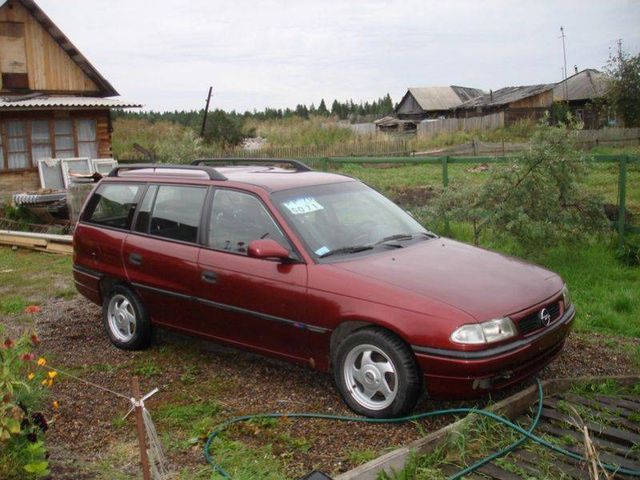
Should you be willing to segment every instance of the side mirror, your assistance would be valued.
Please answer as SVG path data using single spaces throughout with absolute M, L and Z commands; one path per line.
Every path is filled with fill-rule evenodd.
M 272 239 L 260 239 L 250 242 L 248 249 L 248 256 L 254 258 L 267 259 L 272 258 L 283 260 L 288 259 L 290 254 L 288 250 Z

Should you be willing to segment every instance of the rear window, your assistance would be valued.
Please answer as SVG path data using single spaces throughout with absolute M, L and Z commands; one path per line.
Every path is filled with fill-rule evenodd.
M 158 187 L 149 226 L 149 234 L 161 237 L 192 243 L 196 243 L 198 238 L 198 229 L 207 188 L 203 187 L 170 186 L 164 185 Z
M 97 190 L 91 199 L 86 209 L 82 219 L 89 222 L 110 227 L 129 230 L 136 207 L 136 202 L 141 186 L 134 184 L 102 184 Z

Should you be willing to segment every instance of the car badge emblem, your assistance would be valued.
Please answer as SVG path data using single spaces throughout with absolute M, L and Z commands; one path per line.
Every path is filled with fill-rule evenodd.
M 546 327 L 550 325 L 551 321 L 551 316 L 547 309 L 543 308 L 539 313 L 539 318 L 544 326 Z

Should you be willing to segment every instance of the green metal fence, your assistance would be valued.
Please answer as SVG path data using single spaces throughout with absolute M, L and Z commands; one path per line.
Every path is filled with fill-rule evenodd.
M 442 166 L 442 184 L 445 189 L 449 184 L 449 166 L 453 164 L 496 163 L 505 163 L 513 160 L 518 157 L 461 157 L 443 156 L 441 157 L 333 157 L 318 159 L 322 170 L 326 171 L 332 167 L 349 164 L 429 164 Z M 640 233 L 640 227 L 626 223 L 626 207 L 627 173 L 628 164 L 640 163 L 640 156 L 624 154 L 621 155 L 594 155 L 590 157 L 593 163 L 615 163 L 619 164 L 618 185 L 618 211 L 617 220 L 612 222 L 612 227 L 617 229 L 619 236 L 619 245 L 622 250 L 626 233 Z M 445 218 L 445 232 L 449 230 L 448 222 Z

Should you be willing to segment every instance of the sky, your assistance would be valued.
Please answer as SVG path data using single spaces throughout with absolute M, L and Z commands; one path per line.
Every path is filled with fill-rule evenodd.
M 203 109 L 209 85 L 214 87 L 211 108 L 242 111 L 268 107 L 282 108 L 337 99 L 372 100 L 389 93 L 397 103 L 410 86 L 457 85 L 495 90 L 507 86 L 557 82 L 562 79 L 563 56 L 560 26 L 565 28 L 568 70 L 603 67 L 620 38 L 626 51 L 634 55 L 640 53 L 640 0 L 564 0 L 560 1 L 486 0 L 356 0 L 314 0 L 226 1 L 210 0 L 37 0 L 39 5 L 127 101 L 141 102 L 147 110 Z

